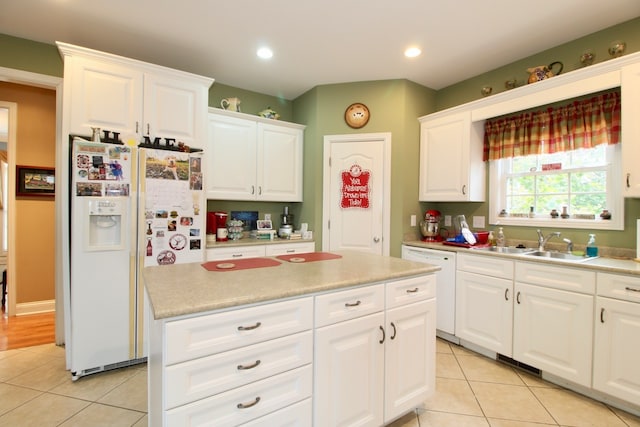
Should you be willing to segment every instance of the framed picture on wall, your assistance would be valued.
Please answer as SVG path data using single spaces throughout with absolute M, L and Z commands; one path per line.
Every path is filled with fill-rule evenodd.
M 16 196 L 20 197 L 27 196 L 44 196 L 53 197 L 55 193 L 55 169 L 47 167 L 35 167 L 18 165 L 16 168 Z

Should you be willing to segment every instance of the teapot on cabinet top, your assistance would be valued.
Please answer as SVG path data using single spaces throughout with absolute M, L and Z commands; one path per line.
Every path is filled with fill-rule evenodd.
M 562 72 L 563 68 L 563 64 L 559 61 L 555 61 L 547 66 L 539 66 L 527 69 L 527 72 L 530 73 L 528 80 L 528 83 L 533 83 L 558 75 Z M 560 65 L 558 70 L 555 74 L 552 69 L 556 65 Z
M 226 110 L 238 112 L 240 112 L 240 108 L 239 106 L 241 102 L 239 98 L 225 98 L 221 100 L 221 107 Z

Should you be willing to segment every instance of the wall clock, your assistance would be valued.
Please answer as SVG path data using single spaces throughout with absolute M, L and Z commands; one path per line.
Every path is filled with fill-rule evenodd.
M 356 129 L 361 128 L 366 125 L 370 118 L 370 114 L 367 106 L 361 103 L 354 103 L 347 107 L 345 111 L 345 120 L 348 125 L 352 128 Z

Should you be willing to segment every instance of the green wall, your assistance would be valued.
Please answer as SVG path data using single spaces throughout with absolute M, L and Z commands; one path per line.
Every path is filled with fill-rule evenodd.
M 640 17 L 539 53 L 437 91 L 437 109 L 441 110 L 481 98 L 480 88 L 486 85 L 493 86 L 493 94 L 506 90 L 503 82 L 516 78 L 520 86 L 525 83 L 528 76 L 526 69 L 533 66 L 547 64 L 557 60 L 564 63 L 564 73 L 582 67 L 579 58 L 586 49 L 591 49 L 595 54 L 595 63 L 602 62 L 611 59 L 607 51 L 611 42 L 622 39 L 626 44 L 625 54 L 640 51 Z M 640 217 L 640 199 L 625 199 L 625 225 L 623 231 L 596 231 L 598 245 L 632 249 L 636 248 L 636 219 Z M 465 214 L 470 225 L 472 215 L 484 216 L 488 219 L 489 207 L 487 203 L 421 203 L 422 209 L 432 208 L 437 209 L 444 215 Z M 507 239 L 536 241 L 536 227 L 509 227 L 504 228 Z M 569 238 L 577 245 L 586 244 L 590 229 L 560 229 L 563 236 Z M 622 141 L 622 143 L 637 143 L 637 141 Z
M 209 106 L 219 107 L 221 98 L 236 97 L 241 99 L 241 111 L 254 115 L 268 106 L 277 111 L 282 120 L 305 124 L 304 173 L 304 203 L 283 203 L 208 201 L 208 210 L 257 210 L 261 217 L 269 212 L 277 225 L 284 206 L 288 206 L 295 217 L 296 224 L 308 222 L 315 235 L 317 249 L 321 248 L 323 141 L 324 135 L 339 134 L 390 132 L 392 136 L 391 205 L 391 255 L 400 255 L 400 243 L 405 235 L 417 235 L 418 229 L 409 225 L 410 215 L 420 215 L 426 208 L 435 208 L 446 214 L 482 215 L 488 218 L 488 203 L 418 203 L 419 132 L 418 117 L 480 98 L 480 88 L 486 85 L 493 86 L 493 94 L 504 90 L 504 81 L 515 78 L 522 85 L 528 76 L 526 68 L 559 60 L 565 64 L 563 73 L 580 67 L 579 58 L 584 50 L 591 49 L 596 53 L 595 63 L 610 59 L 606 49 L 613 40 L 624 40 L 627 45 L 626 54 L 640 50 L 640 17 L 528 57 L 437 91 L 432 90 L 407 80 L 360 82 L 318 86 L 293 100 L 287 100 L 226 85 L 222 82 L 214 82 L 209 93 Z M 62 77 L 62 62 L 56 46 L 31 41 L 0 34 L 0 66 Z M 626 219 L 624 232 L 597 232 L 599 245 L 635 248 L 636 218 L 640 218 L 640 199 L 630 199 L 625 202 Z M 347 126 L 343 119 L 344 109 L 353 102 L 364 102 L 371 110 L 371 119 L 363 129 L 355 130 Z M 528 227 L 510 227 L 506 230 L 508 239 L 534 240 L 536 231 Z M 563 234 L 580 244 L 587 234 L 587 230 L 563 230 Z

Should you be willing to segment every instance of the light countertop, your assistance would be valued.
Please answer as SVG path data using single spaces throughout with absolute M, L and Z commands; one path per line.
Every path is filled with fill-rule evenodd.
M 637 275 L 640 276 L 640 263 L 632 259 L 622 259 L 602 256 L 578 263 L 539 257 L 533 257 L 520 254 L 508 254 L 486 251 L 480 249 L 468 248 L 445 245 L 438 242 L 426 242 L 419 240 L 406 240 L 402 243 L 408 246 L 462 253 L 472 253 L 480 255 L 493 256 L 516 259 L 522 261 L 538 262 L 575 268 L 581 268 L 601 271 L 606 272 Z
M 437 272 L 441 267 L 394 258 L 351 251 L 335 251 L 343 258 L 337 259 L 300 263 L 295 263 L 279 260 L 281 264 L 273 267 L 257 268 L 234 271 L 208 271 L 199 263 L 194 263 L 147 267 L 142 272 L 155 319 L 160 319 L 298 296 L 342 288 Z

